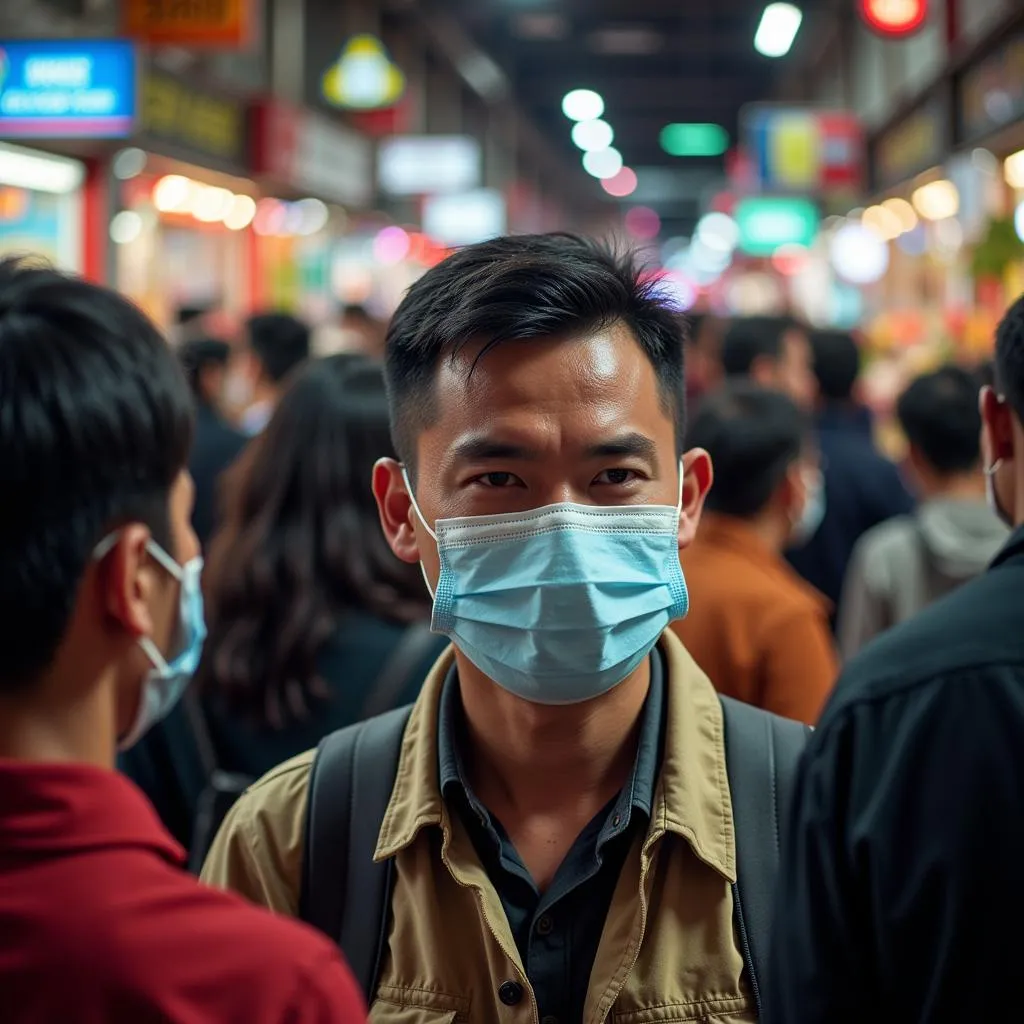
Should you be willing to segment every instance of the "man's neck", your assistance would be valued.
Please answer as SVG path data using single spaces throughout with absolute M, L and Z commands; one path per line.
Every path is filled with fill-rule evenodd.
M 585 821 L 615 796 L 625 783 L 635 761 L 640 718 L 650 683 L 649 658 L 627 679 L 602 696 L 581 704 L 553 706 L 533 704 L 512 695 L 484 676 L 462 654 L 457 654 L 461 692 L 470 748 L 466 760 L 474 789 L 488 808 L 503 807 L 516 816 L 546 815 L 553 813 L 577 814 Z
M 934 484 L 924 496 L 926 500 L 960 500 L 983 501 L 985 497 L 985 487 L 984 478 L 979 472 L 973 472 L 954 475 L 940 479 Z

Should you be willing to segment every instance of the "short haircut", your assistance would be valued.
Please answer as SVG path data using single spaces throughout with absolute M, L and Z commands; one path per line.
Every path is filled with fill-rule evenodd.
M 995 373 L 998 390 L 1006 397 L 1019 420 L 1024 422 L 1024 295 L 1021 295 L 1007 312 L 997 329 L 995 359 Z
M 201 390 L 201 380 L 204 372 L 211 367 L 226 367 L 230 359 L 231 347 L 227 342 L 211 338 L 201 338 L 183 343 L 178 349 L 179 358 L 194 395 L 199 399 L 204 399 Z
M 897 403 L 897 417 L 908 440 L 922 455 L 930 467 L 940 474 L 947 475 L 969 471 L 977 467 L 981 456 L 980 447 L 981 419 L 978 400 L 979 384 L 974 374 L 957 366 L 945 366 L 937 370 L 917 377 L 900 396 Z
M 170 550 L 169 491 L 185 465 L 191 443 L 193 404 L 182 370 L 165 340 L 142 312 L 115 292 L 21 259 L 0 260 L 0 481 L 0 618 L 5 634 L 0 660 L 0 692 L 28 686 L 50 665 L 66 632 L 82 578 L 98 542 L 110 531 L 131 522 L 147 524 L 160 544 Z
M 800 323 L 791 317 L 779 316 L 740 317 L 731 322 L 723 339 L 721 356 L 723 368 L 728 377 L 748 377 L 757 358 L 779 359 L 782 354 L 783 338 L 787 331 L 800 327 Z
M 214 308 L 210 305 L 183 305 L 178 308 L 175 315 L 176 323 L 181 326 L 188 325 L 194 323 L 210 313 Z
M 618 254 L 599 242 L 567 234 L 505 237 L 461 249 L 430 270 L 412 286 L 391 321 L 386 340 L 386 368 L 392 429 L 397 452 L 412 466 L 417 434 L 436 415 L 434 387 L 439 362 L 443 356 L 454 357 L 469 341 L 484 340 L 480 358 L 497 345 L 523 343 L 532 338 L 569 337 L 619 323 L 626 325 L 655 369 L 664 407 L 675 421 L 677 445 L 683 450 L 685 411 L 683 352 L 684 323 L 654 279 L 645 279 L 632 254 Z
M 279 384 L 297 367 L 306 361 L 310 355 L 311 333 L 308 325 L 291 315 L 282 313 L 267 313 L 253 316 L 248 320 L 247 325 L 251 348 L 270 380 Z
M 698 409 L 688 435 L 688 445 L 706 449 L 710 454 L 714 471 L 714 481 L 705 503 L 710 510 L 741 518 L 751 518 L 763 511 L 783 479 L 787 470 L 804 452 L 812 433 L 809 419 L 790 398 L 780 392 L 759 387 L 748 381 L 732 381 L 705 399 Z
M 811 337 L 813 353 L 814 370 L 822 397 L 828 401 L 843 402 L 851 399 L 860 370 L 860 351 L 855 340 L 848 332 L 837 330 L 820 330 L 812 333 Z

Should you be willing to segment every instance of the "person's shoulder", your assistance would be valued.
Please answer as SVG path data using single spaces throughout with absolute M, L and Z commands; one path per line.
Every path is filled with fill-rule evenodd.
M 870 528 L 860 537 L 855 546 L 852 560 L 860 565 L 863 571 L 869 574 L 887 570 L 893 566 L 895 560 L 905 561 L 908 553 L 912 551 L 917 543 L 916 533 L 917 527 L 913 515 L 897 515 Z
M 982 700 L 986 683 L 998 686 L 1012 675 L 1024 688 L 1024 632 L 1019 625 L 1020 614 L 1024 611 L 1024 594 L 1007 585 L 1012 582 L 988 572 L 967 583 L 912 618 L 875 638 L 846 665 L 819 726 L 822 730 L 861 707 L 899 700 L 921 699 L 940 692 L 946 685 L 961 685 L 964 680 L 973 681 Z

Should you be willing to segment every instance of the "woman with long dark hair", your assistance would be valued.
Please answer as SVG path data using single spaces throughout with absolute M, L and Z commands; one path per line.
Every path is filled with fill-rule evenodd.
M 366 359 L 340 354 L 309 364 L 289 386 L 264 434 L 254 440 L 224 481 L 224 524 L 211 545 L 206 575 L 209 634 L 198 679 L 220 768 L 255 776 L 313 745 L 325 734 L 372 714 L 413 701 L 429 668 L 446 643 L 426 630 L 431 604 L 418 568 L 398 561 L 384 539 L 369 484 L 375 460 L 393 454 L 382 370 Z

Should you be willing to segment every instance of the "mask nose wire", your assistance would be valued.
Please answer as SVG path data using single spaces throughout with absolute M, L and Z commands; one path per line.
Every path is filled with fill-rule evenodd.
M 430 527 L 422 513 L 417 501 L 411 482 L 408 475 L 407 469 L 403 464 L 402 471 L 402 475 L 414 510 L 424 528 L 436 542 L 437 536 L 434 530 Z M 434 600 L 436 596 L 434 589 L 431 584 L 426 572 L 422 558 L 419 563 L 424 582 L 432 600 Z

